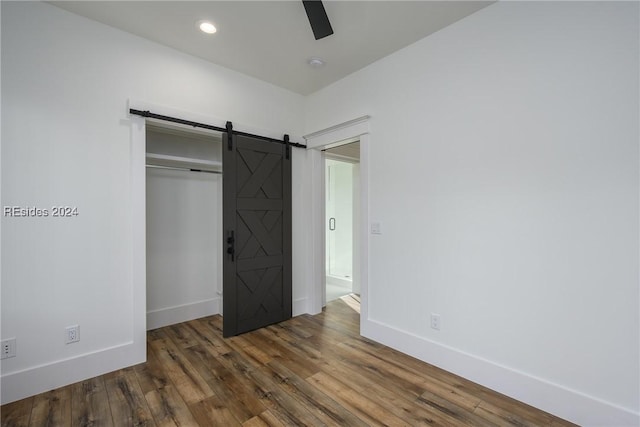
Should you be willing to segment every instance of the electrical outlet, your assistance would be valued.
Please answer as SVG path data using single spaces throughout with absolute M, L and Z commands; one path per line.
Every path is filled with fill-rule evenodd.
M 78 342 L 80 339 L 79 325 L 73 325 L 65 328 L 66 335 L 65 336 L 65 343 L 68 344 L 76 342 Z
M 16 356 L 16 341 L 15 337 L 10 339 L 2 340 L 0 350 L 0 359 L 4 359 L 14 357 Z
M 436 330 L 440 330 L 441 324 L 441 319 L 439 314 L 433 313 L 431 315 L 431 328 Z

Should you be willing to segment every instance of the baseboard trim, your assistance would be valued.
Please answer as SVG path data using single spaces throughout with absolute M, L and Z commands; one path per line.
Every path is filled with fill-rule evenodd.
M 326 284 L 331 284 L 333 285 L 347 288 L 351 290 L 352 288 L 352 280 L 346 278 L 335 276 L 326 275 Z
M 221 298 L 215 298 L 181 305 L 154 310 L 147 312 L 147 330 L 155 329 L 166 326 L 216 314 L 220 314 Z
M 462 351 L 424 338 L 371 319 L 364 319 L 361 323 L 361 334 L 364 336 L 496 391 L 567 420 L 583 426 L 640 426 L 640 413 L 630 410 L 600 399 L 498 364 Z
M 308 313 L 307 298 L 301 298 L 294 301 L 293 304 L 292 310 L 292 314 L 294 317 L 297 316 Z
M 2 375 L 1 380 L 1 395 L 0 400 L 1 404 L 11 403 L 18 400 L 101 375 L 129 366 L 144 362 L 146 358 L 146 342 L 143 346 L 136 345 L 133 341 L 124 344 L 35 367 Z

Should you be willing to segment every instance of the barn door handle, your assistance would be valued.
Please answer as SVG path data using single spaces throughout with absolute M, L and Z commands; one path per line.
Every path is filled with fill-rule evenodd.
M 235 247 L 234 230 L 230 231 L 230 235 L 227 239 L 226 241 L 228 246 L 226 252 L 231 255 L 231 261 L 234 262 L 235 260 Z
M 336 228 L 336 219 L 334 218 L 330 218 L 329 221 L 329 227 L 330 231 L 334 231 Z

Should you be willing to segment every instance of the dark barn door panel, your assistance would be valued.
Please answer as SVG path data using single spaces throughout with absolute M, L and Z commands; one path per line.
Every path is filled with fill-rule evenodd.
M 225 235 L 225 260 L 223 264 L 223 336 L 228 337 L 256 329 L 291 318 L 292 312 L 291 237 L 291 161 L 286 154 L 286 145 L 240 135 L 233 135 L 230 150 L 227 132 L 223 142 L 223 227 Z

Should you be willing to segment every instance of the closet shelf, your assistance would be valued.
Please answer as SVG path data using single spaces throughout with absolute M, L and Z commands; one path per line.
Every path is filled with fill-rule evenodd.
M 205 160 L 201 159 L 184 157 L 169 155 L 150 153 L 146 153 L 146 163 L 150 165 L 188 168 L 213 171 L 221 171 L 222 167 L 222 163 L 219 161 Z

